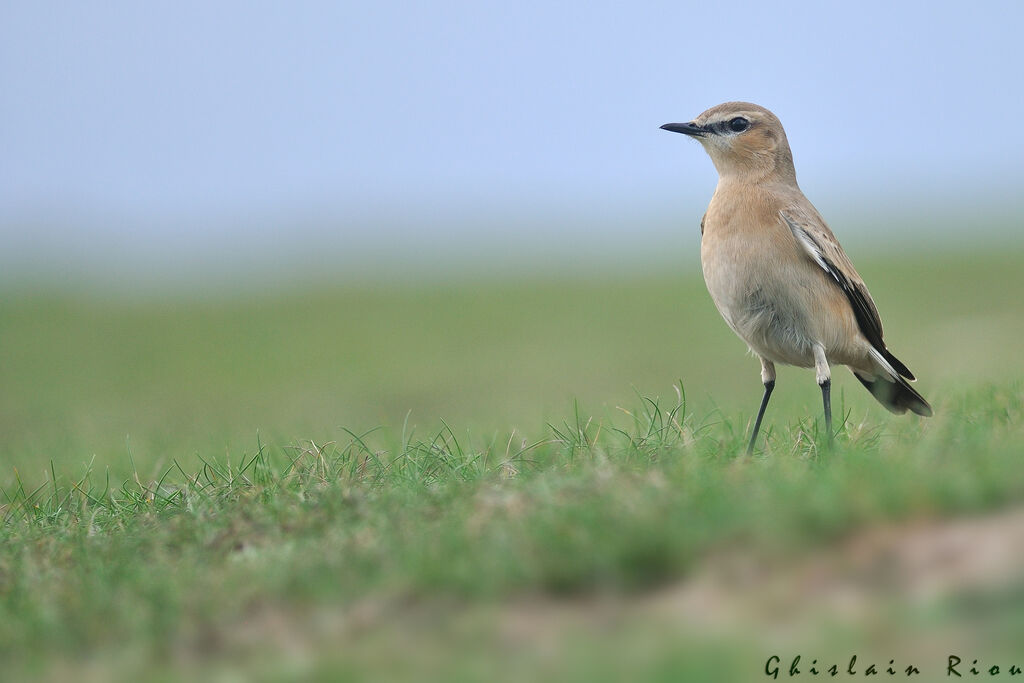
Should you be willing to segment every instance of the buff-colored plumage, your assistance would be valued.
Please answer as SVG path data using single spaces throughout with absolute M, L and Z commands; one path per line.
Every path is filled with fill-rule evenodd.
M 694 137 L 705 147 L 719 174 L 719 182 L 701 225 L 701 262 L 709 293 L 727 323 L 761 359 L 765 393 L 750 443 L 752 449 L 775 379 L 774 362 L 815 369 L 817 381 L 822 388 L 827 422 L 831 438 L 830 364 L 847 365 L 879 401 L 893 412 L 931 415 L 930 405 L 907 383 L 915 377 L 884 345 L 880 317 L 866 286 L 827 225 L 798 187 L 791 151 L 781 123 L 770 111 L 752 103 L 730 102 L 711 108 L 687 124 L 667 124 L 662 128 Z

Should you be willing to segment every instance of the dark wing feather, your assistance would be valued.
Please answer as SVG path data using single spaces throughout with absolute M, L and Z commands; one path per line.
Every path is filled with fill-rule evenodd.
M 810 257 L 821 267 L 842 290 L 850 304 L 859 328 L 869 342 L 900 375 L 910 380 L 916 379 L 911 371 L 887 349 L 884 342 L 881 320 L 868 290 L 831 232 L 823 225 L 815 225 L 816 221 L 798 221 L 784 211 L 781 216 Z

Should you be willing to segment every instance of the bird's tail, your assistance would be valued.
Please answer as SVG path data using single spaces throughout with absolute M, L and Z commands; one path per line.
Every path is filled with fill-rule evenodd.
M 857 378 L 880 403 L 890 411 L 897 414 L 904 414 L 908 409 L 918 415 L 928 417 L 933 415 L 933 410 L 927 401 L 901 376 L 896 377 L 880 375 L 872 379 L 867 379 L 855 372 Z

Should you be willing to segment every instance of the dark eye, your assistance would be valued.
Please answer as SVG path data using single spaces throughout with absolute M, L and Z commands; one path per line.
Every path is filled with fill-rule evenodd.
M 750 124 L 748 120 L 742 117 L 735 117 L 728 122 L 728 127 L 734 132 L 739 133 L 748 129 Z

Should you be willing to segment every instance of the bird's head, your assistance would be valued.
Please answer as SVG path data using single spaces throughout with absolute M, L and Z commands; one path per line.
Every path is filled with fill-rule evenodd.
M 772 112 L 758 105 L 745 102 L 727 102 L 706 110 L 689 123 L 667 123 L 660 128 L 673 132 L 683 133 L 698 140 L 708 153 L 721 177 L 748 180 L 759 180 L 769 178 L 796 183 L 792 157 L 787 138 L 780 121 Z

